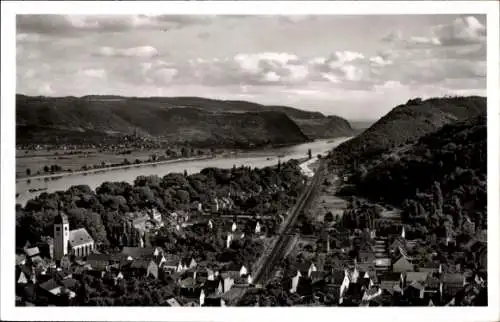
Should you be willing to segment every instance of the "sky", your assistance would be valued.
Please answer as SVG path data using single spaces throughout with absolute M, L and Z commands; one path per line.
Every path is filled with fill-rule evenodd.
M 345 117 L 352 120 L 370 120 L 380 118 L 395 106 L 415 97 L 431 97 L 447 95 L 486 95 L 486 17 L 482 15 L 323 15 L 295 16 L 133 15 L 18 15 L 16 21 L 17 93 L 28 95 L 64 96 L 103 95 L 144 96 L 199 96 L 212 98 L 246 100 L 263 104 L 284 105 Z

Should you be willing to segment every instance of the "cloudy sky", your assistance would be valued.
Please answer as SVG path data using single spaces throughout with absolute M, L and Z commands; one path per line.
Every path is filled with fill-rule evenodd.
M 160 15 L 156 16 L 104 15 L 77 16 L 49 15 L 17 15 L 17 92 L 29 95 L 65 96 L 69 95 L 106 94 L 133 96 L 200 96 L 216 98 L 249 100 L 265 104 L 279 104 L 344 116 L 351 119 L 374 119 L 380 117 L 397 104 L 406 102 L 411 97 L 424 97 L 451 94 L 486 94 L 486 43 L 485 16 L 429 15 L 353 16 L 214 16 Z

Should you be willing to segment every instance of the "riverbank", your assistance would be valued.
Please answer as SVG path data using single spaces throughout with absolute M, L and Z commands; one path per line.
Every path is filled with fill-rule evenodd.
M 16 183 L 26 181 L 59 178 L 66 176 L 77 175 L 87 175 L 93 173 L 98 173 L 124 169 L 135 168 L 167 164 L 194 161 L 212 159 L 218 157 L 214 155 L 215 156 L 208 156 L 185 158 L 180 158 L 162 161 L 148 162 L 142 162 L 144 163 L 126 165 L 116 166 L 94 169 L 84 170 L 78 171 L 64 172 L 53 174 L 35 176 L 16 178 Z

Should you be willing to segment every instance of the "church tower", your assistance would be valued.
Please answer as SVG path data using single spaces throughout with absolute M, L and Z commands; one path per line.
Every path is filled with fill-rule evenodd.
M 69 223 L 66 215 L 59 209 L 59 214 L 55 217 L 54 224 L 54 260 L 61 260 L 63 256 L 68 253 L 69 235 Z

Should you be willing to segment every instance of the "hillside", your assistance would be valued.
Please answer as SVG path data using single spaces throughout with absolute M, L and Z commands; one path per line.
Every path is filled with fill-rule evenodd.
M 355 132 L 347 120 L 337 116 L 326 116 L 328 117 L 306 118 L 291 117 L 298 125 L 307 136 L 313 138 L 329 138 L 345 136 L 352 136 Z
M 380 159 L 360 168 L 350 179 L 351 186 L 343 191 L 355 195 L 367 197 L 372 200 L 379 200 L 403 208 L 402 218 L 408 225 L 410 234 L 419 238 L 428 239 L 428 235 L 434 234 L 438 237 L 445 237 L 448 233 L 462 238 L 462 242 L 466 242 L 476 234 L 487 228 L 487 137 L 486 114 L 471 119 L 447 125 L 435 132 L 423 137 L 415 143 L 396 150 Z
M 394 147 L 417 140 L 421 137 L 437 130 L 444 125 L 476 116 L 486 111 L 486 98 L 474 96 L 468 97 L 457 97 L 435 98 L 424 100 L 416 99 L 410 100 L 405 104 L 399 105 L 355 138 L 339 146 L 333 153 L 333 161 L 347 166 L 357 164 L 376 157 Z
M 51 98 L 47 97 L 32 97 L 17 95 L 16 109 L 17 125 L 17 144 L 32 143 L 52 143 L 111 142 L 121 136 L 136 132 L 142 137 L 173 143 L 185 143 L 193 145 L 231 147 L 235 146 L 242 147 L 265 145 L 302 143 L 314 138 L 347 136 L 353 133 L 348 122 L 340 117 L 327 117 L 317 112 L 309 112 L 283 106 L 266 106 L 244 101 L 223 101 L 192 97 L 164 98 L 158 97 L 144 98 L 109 96 L 96 96 Z

